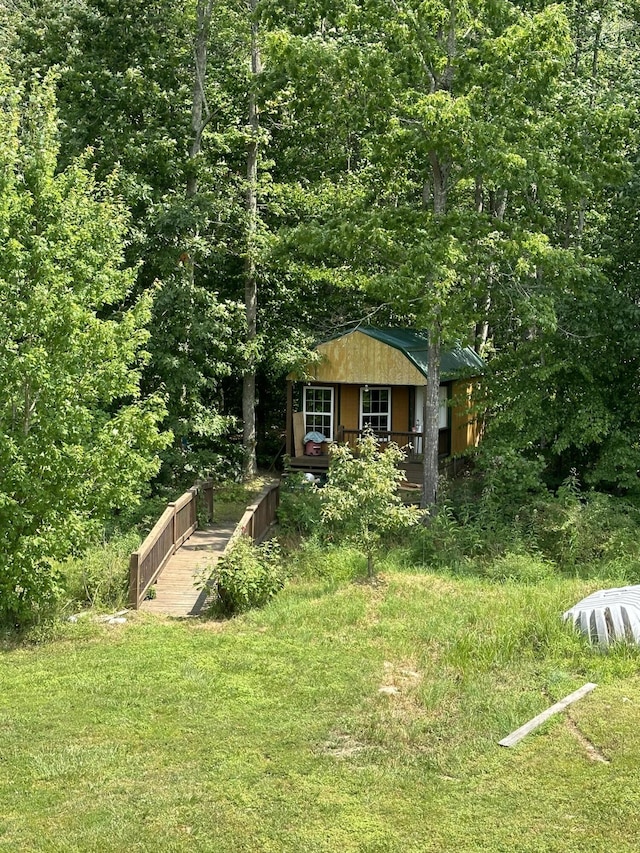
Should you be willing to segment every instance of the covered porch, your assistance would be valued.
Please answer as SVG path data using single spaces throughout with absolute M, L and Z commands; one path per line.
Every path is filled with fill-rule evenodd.
M 406 460 L 401 464 L 408 482 L 421 483 L 425 435 L 423 427 L 425 417 L 427 341 L 423 333 L 406 330 L 379 330 L 368 327 L 353 331 L 318 346 L 319 360 L 305 369 L 302 376 L 293 374 L 287 377 L 286 451 L 292 469 L 317 474 L 325 472 L 329 464 L 329 448 L 333 442 L 347 443 L 355 451 L 358 439 L 367 430 L 373 431 L 383 448 L 392 441 L 405 450 Z M 442 355 L 439 394 L 438 454 L 441 470 L 445 471 L 453 467 L 447 462 L 477 443 L 479 431 L 471 410 L 472 376 L 481 372 L 482 363 L 472 351 L 458 346 Z

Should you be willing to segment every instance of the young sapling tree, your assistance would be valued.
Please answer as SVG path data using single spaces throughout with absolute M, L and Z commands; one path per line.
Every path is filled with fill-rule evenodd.
M 367 432 L 358 441 L 355 455 L 348 445 L 333 445 L 330 452 L 328 485 L 321 491 L 322 503 L 322 524 L 332 537 L 353 545 L 367 556 L 367 574 L 370 579 L 374 577 L 374 560 L 384 535 L 418 523 L 425 511 L 416 507 L 404 505 L 399 494 L 399 485 L 405 475 L 397 466 L 405 457 L 404 451 L 392 442 L 383 449 L 373 432 Z

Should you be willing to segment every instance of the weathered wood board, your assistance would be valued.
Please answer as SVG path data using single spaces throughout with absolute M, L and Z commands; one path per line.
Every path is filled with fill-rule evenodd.
M 517 743 L 530 733 L 541 725 L 552 716 L 560 712 L 592 691 L 597 685 L 594 683 L 587 683 L 580 688 L 553 705 L 529 721 L 506 737 L 499 741 L 499 745 L 507 747 L 511 747 Z

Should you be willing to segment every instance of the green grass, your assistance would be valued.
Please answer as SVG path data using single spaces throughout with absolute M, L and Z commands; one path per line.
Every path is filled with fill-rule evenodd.
M 84 621 L 58 629 L 58 635 L 45 645 L 4 648 L 0 664 L 0 851 L 246 851 L 264 853 L 479 851 L 636 851 L 639 831 L 640 739 L 636 726 L 640 701 L 639 652 L 623 647 L 601 655 L 560 623 L 559 614 L 598 583 L 552 577 L 536 585 L 410 572 L 388 563 L 379 585 L 312 580 L 294 582 L 266 608 L 225 623 L 176 622 L 134 617 L 126 625 L 106 627 Z M 499 747 L 496 741 L 550 704 L 589 680 L 599 683 L 596 691 L 510 750 Z M 586 747 L 591 741 L 608 763 L 592 761 Z
M 268 477 L 257 477 L 248 483 L 237 483 L 228 481 L 217 486 L 214 491 L 214 520 L 215 524 L 234 523 L 239 522 L 246 509 L 269 481 Z

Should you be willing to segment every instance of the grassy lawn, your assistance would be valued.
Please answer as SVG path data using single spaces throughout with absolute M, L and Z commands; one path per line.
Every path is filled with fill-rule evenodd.
M 219 524 L 239 522 L 247 507 L 273 478 L 266 475 L 255 477 L 250 483 L 241 483 L 227 482 L 216 487 L 214 491 L 214 521 Z
M 640 828 L 639 653 L 624 648 L 600 655 L 560 624 L 558 614 L 598 585 L 558 578 L 529 586 L 388 570 L 379 585 L 292 583 L 268 608 L 225 623 L 175 622 L 139 617 L 111 627 L 84 622 L 66 626 L 55 641 L 39 646 L 3 649 L 0 667 L 0 851 L 297 851 L 301 853 L 466 851 L 636 851 Z M 588 680 L 598 682 L 596 691 L 510 750 L 497 746 L 498 739 Z

